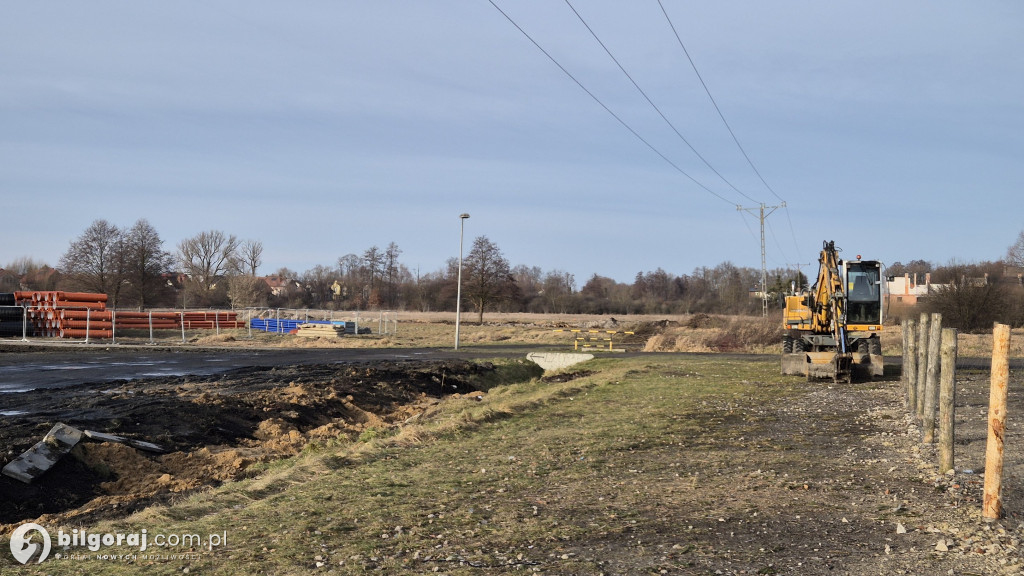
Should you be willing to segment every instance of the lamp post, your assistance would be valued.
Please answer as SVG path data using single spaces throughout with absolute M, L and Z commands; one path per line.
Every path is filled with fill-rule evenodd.
M 461 279 L 462 273 L 464 222 L 471 216 L 467 213 L 463 213 L 459 215 L 460 221 L 460 243 L 457 288 L 457 302 L 455 332 L 455 344 L 454 349 L 458 350 L 459 346 L 460 334 L 461 298 Z

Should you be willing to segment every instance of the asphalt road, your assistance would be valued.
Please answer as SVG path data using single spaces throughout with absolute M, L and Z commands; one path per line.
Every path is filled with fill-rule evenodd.
M 214 374 L 244 367 L 310 364 L 351 363 L 382 361 L 464 359 L 508 357 L 525 357 L 528 352 L 546 349 L 542 346 L 508 346 L 464 347 L 457 351 L 449 348 L 393 349 L 243 349 L 239 348 L 195 349 L 156 348 L 141 346 L 22 346 L 6 344 L 0 347 L 0 411 L 8 409 L 3 400 L 3 394 L 38 389 L 52 389 L 81 384 L 156 377 Z
M 79 344 L 43 345 L 23 345 L 19 343 L 1 343 L 0 348 L 0 412 L 15 408 L 6 405 L 2 394 L 39 389 L 53 389 L 80 384 L 158 377 L 214 374 L 244 367 L 365 362 L 492 358 L 524 358 L 531 351 L 568 351 L 562 346 L 513 345 L 464 346 L 458 351 L 451 348 L 280 349 L 227 348 L 211 349 L 156 348 L 148 346 L 91 346 Z M 988 369 L 988 358 L 959 358 L 958 367 L 964 369 Z M 887 357 L 886 364 L 900 365 L 900 357 Z M 722 355 L 718 356 L 741 356 L 749 359 L 770 357 L 763 355 Z M 1022 361 L 1015 358 L 1012 367 L 1017 370 L 1022 367 Z M 628 352 L 617 356 L 655 353 Z M 656 353 L 667 356 L 685 353 Z

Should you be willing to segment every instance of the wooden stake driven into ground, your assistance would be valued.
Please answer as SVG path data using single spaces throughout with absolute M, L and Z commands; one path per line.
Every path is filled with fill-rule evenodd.
M 957 348 L 958 334 L 956 329 L 948 328 L 942 330 L 941 355 L 941 373 L 939 403 L 939 433 L 938 437 L 939 473 L 943 474 L 954 469 L 954 443 L 955 431 L 954 426 L 956 386 L 955 382 L 956 378 L 955 367 L 957 356 Z
M 917 402 L 915 408 L 915 412 L 918 422 L 922 420 L 924 412 L 925 384 L 926 380 L 927 358 L 927 343 L 929 323 L 929 315 L 926 313 L 921 313 L 918 325 L 917 350 L 918 354 L 917 361 L 917 367 L 916 390 Z
M 989 521 L 1002 517 L 1001 494 L 1007 397 L 1008 395 L 1010 326 L 996 323 L 994 331 L 993 352 L 991 367 L 991 382 L 984 487 L 983 518 Z
M 905 349 L 905 361 L 903 365 L 903 372 L 904 382 L 907 389 L 906 393 L 907 397 L 907 406 L 911 414 L 915 413 L 917 404 L 916 382 L 917 368 L 917 326 L 915 321 L 911 319 L 905 321 L 906 344 Z
M 930 317 L 927 345 L 927 363 L 926 372 L 925 395 L 923 402 L 923 443 L 935 443 L 935 423 L 940 361 L 940 348 L 942 325 L 942 314 L 934 313 Z

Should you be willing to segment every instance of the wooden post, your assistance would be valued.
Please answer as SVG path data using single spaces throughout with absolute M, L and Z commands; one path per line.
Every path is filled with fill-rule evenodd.
M 938 392 L 938 384 L 940 361 L 940 349 L 942 325 L 942 319 L 941 314 L 933 313 L 930 318 L 927 351 L 928 361 L 926 371 L 925 397 L 923 403 L 924 411 L 922 424 L 923 434 L 922 443 L 935 443 L 935 426 L 936 408 Z
M 925 385 L 926 379 L 927 360 L 929 317 L 928 313 L 922 313 L 919 318 L 917 343 L 918 349 L 916 389 L 917 401 L 915 411 L 918 421 L 922 420 L 924 412 Z
M 991 367 L 991 380 L 985 476 L 984 483 L 983 518 L 988 522 L 1002 517 L 1001 484 L 1003 467 L 1004 439 L 1009 370 L 1008 356 L 1010 340 L 1010 326 L 996 323 L 994 331 L 993 353 Z
M 942 330 L 941 355 L 941 373 L 939 403 L 938 465 L 940 474 L 944 474 L 948 471 L 954 469 L 955 403 L 956 386 L 955 382 L 956 378 L 955 368 L 957 356 L 957 350 L 958 334 L 956 329 L 948 328 Z
M 903 373 L 905 384 L 907 388 L 908 408 L 912 416 L 916 413 L 917 399 L 916 387 L 917 369 L 917 326 L 914 320 L 910 319 L 905 321 L 907 336 L 906 358 L 903 368 Z

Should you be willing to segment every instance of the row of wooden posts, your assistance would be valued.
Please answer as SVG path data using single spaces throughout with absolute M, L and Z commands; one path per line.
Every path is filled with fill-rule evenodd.
M 958 332 L 952 328 L 942 329 L 942 315 L 922 313 L 917 321 L 910 319 L 903 322 L 903 379 L 907 408 L 921 425 L 923 444 L 938 444 L 938 472 L 943 474 L 954 469 L 956 367 Z M 996 323 L 994 330 L 987 446 L 984 482 L 983 516 L 987 521 L 1002 517 L 1002 502 L 1001 498 L 1006 410 L 1008 391 L 1010 326 Z

